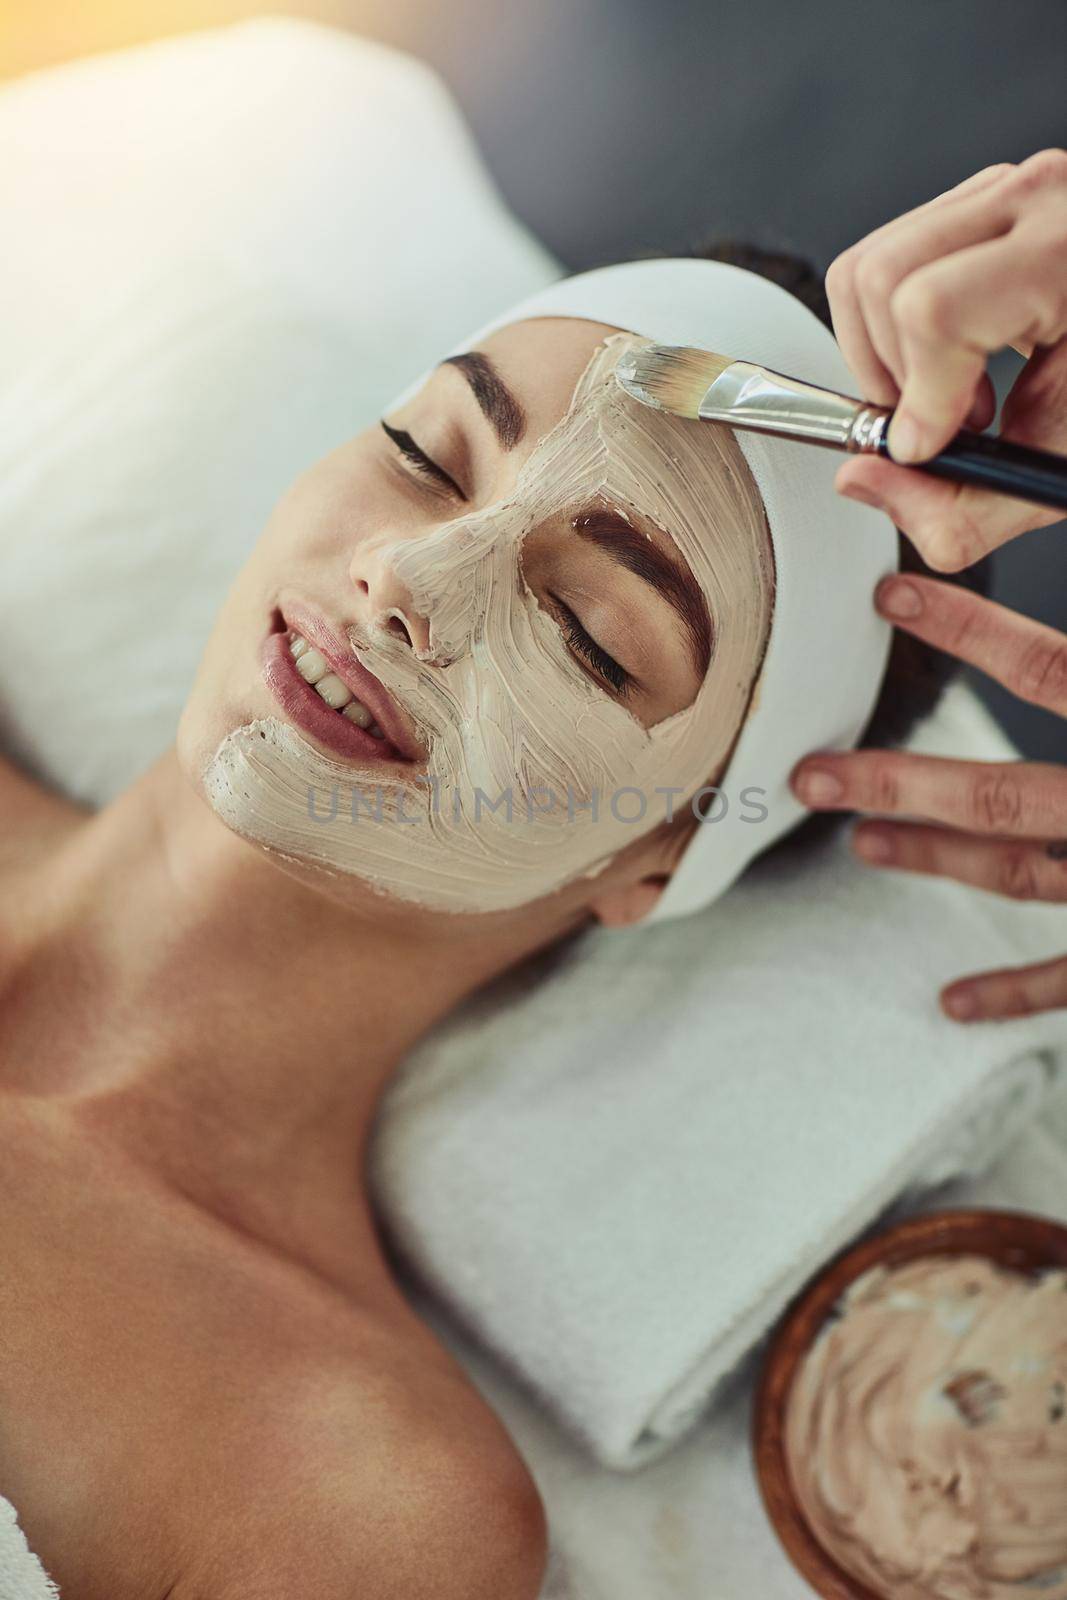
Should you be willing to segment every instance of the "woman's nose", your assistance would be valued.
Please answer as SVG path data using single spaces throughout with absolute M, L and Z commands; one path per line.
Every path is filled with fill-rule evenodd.
M 410 591 L 394 570 L 386 548 L 362 545 L 353 556 L 349 571 L 354 588 L 363 599 L 362 619 L 368 628 L 387 630 L 407 640 L 414 653 L 424 657 L 429 652 L 429 621 L 415 608 Z

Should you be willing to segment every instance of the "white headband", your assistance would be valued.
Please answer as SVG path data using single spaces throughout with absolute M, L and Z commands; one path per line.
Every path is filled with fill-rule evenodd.
M 831 484 L 841 458 L 830 450 L 739 430 L 736 435 L 764 502 L 775 557 L 776 589 L 769 639 L 756 696 L 708 814 L 688 844 L 668 886 L 644 924 L 697 912 L 724 893 L 750 862 L 806 814 L 788 787 L 788 775 L 799 758 L 815 749 L 847 749 L 855 745 L 876 703 L 888 656 L 892 628 L 874 610 L 871 596 L 878 579 L 898 566 L 898 535 L 888 516 L 837 495 Z M 753 272 L 698 257 L 622 263 L 561 280 L 499 315 L 453 348 L 451 355 L 470 348 L 507 324 L 536 317 L 568 317 L 598 322 L 667 344 L 686 345 L 747 359 L 839 392 L 853 393 L 856 385 L 829 330 L 789 292 Z M 400 405 L 424 380 L 419 378 L 393 405 Z M 768 815 L 753 821 L 757 804 Z M 743 791 L 760 791 L 744 802 Z

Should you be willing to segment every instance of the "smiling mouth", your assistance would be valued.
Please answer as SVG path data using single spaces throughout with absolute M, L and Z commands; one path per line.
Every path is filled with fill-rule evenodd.
M 419 764 L 390 739 L 371 710 L 339 675 L 322 650 L 276 608 L 261 649 L 261 668 L 268 688 L 288 719 L 344 760 L 359 764 L 386 764 L 414 772 Z M 384 690 L 353 660 L 352 670 L 365 675 L 378 702 L 389 703 Z M 308 632 L 324 626 L 309 615 Z M 321 642 L 337 659 L 337 643 Z
M 330 668 L 324 656 L 301 635 L 289 629 L 286 635 L 289 642 L 289 652 L 295 662 L 297 672 L 316 692 L 326 705 L 368 732 L 375 739 L 384 740 L 386 736 L 366 707 Z

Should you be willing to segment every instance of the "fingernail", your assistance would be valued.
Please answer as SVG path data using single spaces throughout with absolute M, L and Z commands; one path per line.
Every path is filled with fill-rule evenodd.
M 971 992 L 961 990 L 947 994 L 944 999 L 945 1008 L 955 1020 L 968 1020 L 977 1015 L 978 1007 L 975 996 Z
M 909 412 L 899 409 L 894 414 L 890 423 L 887 442 L 891 458 L 899 462 L 906 462 L 918 459 L 923 455 L 923 431 L 917 419 Z
M 923 611 L 923 599 L 915 585 L 904 579 L 889 579 L 879 585 L 876 596 L 876 602 L 879 610 L 885 615 L 902 619 L 918 617 Z
M 841 495 L 877 509 L 884 509 L 883 503 L 880 498 L 864 486 L 847 484 L 840 489 Z
M 860 857 L 869 862 L 885 862 L 891 859 L 892 848 L 889 836 L 885 831 L 875 828 L 864 828 L 853 832 L 853 848 Z
M 796 785 L 801 800 L 810 805 L 830 804 L 841 798 L 844 792 L 844 787 L 840 779 L 825 769 L 808 769 L 797 776 Z

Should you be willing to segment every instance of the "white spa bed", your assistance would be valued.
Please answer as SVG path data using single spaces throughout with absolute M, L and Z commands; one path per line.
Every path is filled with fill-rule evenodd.
M 64 622 L 45 670 L 80 693 L 51 697 L 57 712 L 40 728 L 31 714 L 42 669 L 15 636 L 0 667 L 0 749 L 77 798 L 105 802 L 165 748 L 220 598 L 279 494 L 305 464 L 368 422 L 382 403 L 467 330 L 559 274 L 557 265 L 502 206 L 442 86 L 411 59 L 315 25 L 275 18 L 178 39 L 36 75 L 0 90 L 0 210 L 8 243 L 0 254 L 0 584 L 11 618 L 48 614 Z M 582 1395 L 540 1393 L 519 1351 L 498 1359 L 474 1294 L 459 1310 L 432 1293 L 433 1241 L 403 1282 L 413 1301 L 506 1422 L 538 1481 L 549 1513 L 553 1549 L 542 1600 L 801 1600 L 810 1593 L 778 1547 L 759 1504 L 747 1443 L 754 1359 L 742 1360 L 697 1426 L 638 1471 L 607 1466 L 592 1405 L 584 1439 Z M 972 1128 L 958 1151 L 930 1149 L 895 1172 L 885 1151 L 877 1180 L 842 1213 L 841 1243 L 905 1188 L 907 1208 L 977 1203 L 1031 1208 L 1067 1221 L 1067 1092 L 1062 1075 L 986 1173 L 928 1191 L 934 1178 L 988 1158 L 1013 1126 Z M 992 726 L 961 689 L 920 739 L 941 753 L 1003 754 Z M 413 1126 L 399 1099 L 380 1144 L 379 1197 L 405 1182 L 404 1154 Z M 1062 1019 L 1001 1036 L 1053 1063 L 1067 1031 Z M 109 641 L 108 683 L 125 682 L 126 698 L 94 693 L 93 645 Z M 0 1600 L 37 1600 L 46 1590 L 20 1583 L 0 1568 Z M 706 1251 L 715 1252 L 720 1229 L 744 1228 L 709 1207 Z M 394 1217 L 420 1235 L 417 1184 L 409 1213 L 395 1196 Z M 569 1338 L 546 1310 L 542 1346 Z M 417 161 L 423 169 L 416 204 L 402 171 Z M 1040 932 L 1067 940 L 1063 922 L 1043 919 Z

